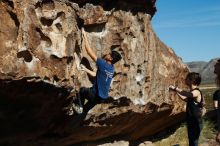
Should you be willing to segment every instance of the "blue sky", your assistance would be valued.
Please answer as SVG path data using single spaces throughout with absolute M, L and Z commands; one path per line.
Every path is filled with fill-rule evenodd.
M 157 35 L 166 45 L 174 50 L 178 56 L 182 58 L 184 62 L 195 61 L 209 61 L 213 58 L 220 57 L 220 0 L 157 0 L 156 5 L 157 11 L 153 18 L 152 22 L 153 28 Z

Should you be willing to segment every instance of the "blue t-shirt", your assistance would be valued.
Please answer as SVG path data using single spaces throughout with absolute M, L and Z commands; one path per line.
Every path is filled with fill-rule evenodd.
M 114 72 L 114 68 L 112 64 L 109 64 L 103 59 L 98 58 L 96 62 L 97 67 L 96 80 L 94 82 L 93 87 L 92 87 L 94 92 L 100 97 L 104 99 L 108 98 L 108 94 L 110 86 L 113 76 Z

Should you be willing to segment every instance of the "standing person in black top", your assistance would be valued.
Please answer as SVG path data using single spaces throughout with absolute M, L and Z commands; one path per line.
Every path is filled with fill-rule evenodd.
M 213 100 L 214 106 L 217 116 L 217 121 L 218 131 L 216 137 L 216 141 L 220 143 L 220 89 L 218 89 L 213 95 Z M 218 60 L 217 61 L 214 67 L 214 72 L 217 76 L 216 78 L 216 82 L 219 88 L 220 86 L 220 59 Z
M 190 88 L 190 91 L 185 91 L 179 88 L 172 85 L 169 86 L 169 89 L 177 93 L 179 97 L 187 103 L 186 112 L 187 128 L 188 132 L 189 146 L 198 146 L 198 142 L 201 130 L 202 130 L 202 119 L 200 115 L 200 108 L 204 102 L 204 99 L 201 92 L 198 87 L 200 85 L 201 81 L 201 77 L 199 73 L 191 72 L 186 77 L 185 81 L 186 85 Z

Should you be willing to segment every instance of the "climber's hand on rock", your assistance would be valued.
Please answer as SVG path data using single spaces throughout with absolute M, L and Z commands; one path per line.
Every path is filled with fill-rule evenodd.
M 82 27 L 81 31 L 82 31 L 83 36 L 86 36 L 86 33 L 83 27 Z
M 86 68 L 82 63 L 80 66 L 80 70 L 85 71 L 86 69 Z
M 174 91 L 176 90 L 176 87 L 172 85 L 170 85 L 169 88 L 169 90 Z

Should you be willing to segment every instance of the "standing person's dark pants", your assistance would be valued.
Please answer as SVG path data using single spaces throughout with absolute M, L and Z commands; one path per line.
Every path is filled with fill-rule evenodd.
M 82 89 L 81 87 L 78 95 L 79 101 L 79 105 L 83 107 L 83 113 L 88 113 L 89 110 L 93 108 L 96 104 L 102 103 L 104 100 L 95 94 L 93 90 L 91 89 L 93 88 L 88 88 L 82 87 Z M 89 100 L 88 101 L 85 105 L 85 99 Z
M 199 138 L 202 128 L 202 120 L 201 118 L 193 117 L 187 117 L 187 128 L 188 132 L 189 146 L 198 146 L 198 142 Z
M 217 120 L 218 132 L 220 132 L 220 107 L 216 110 L 217 114 Z M 219 102 L 220 102 L 220 101 L 219 100 Z

